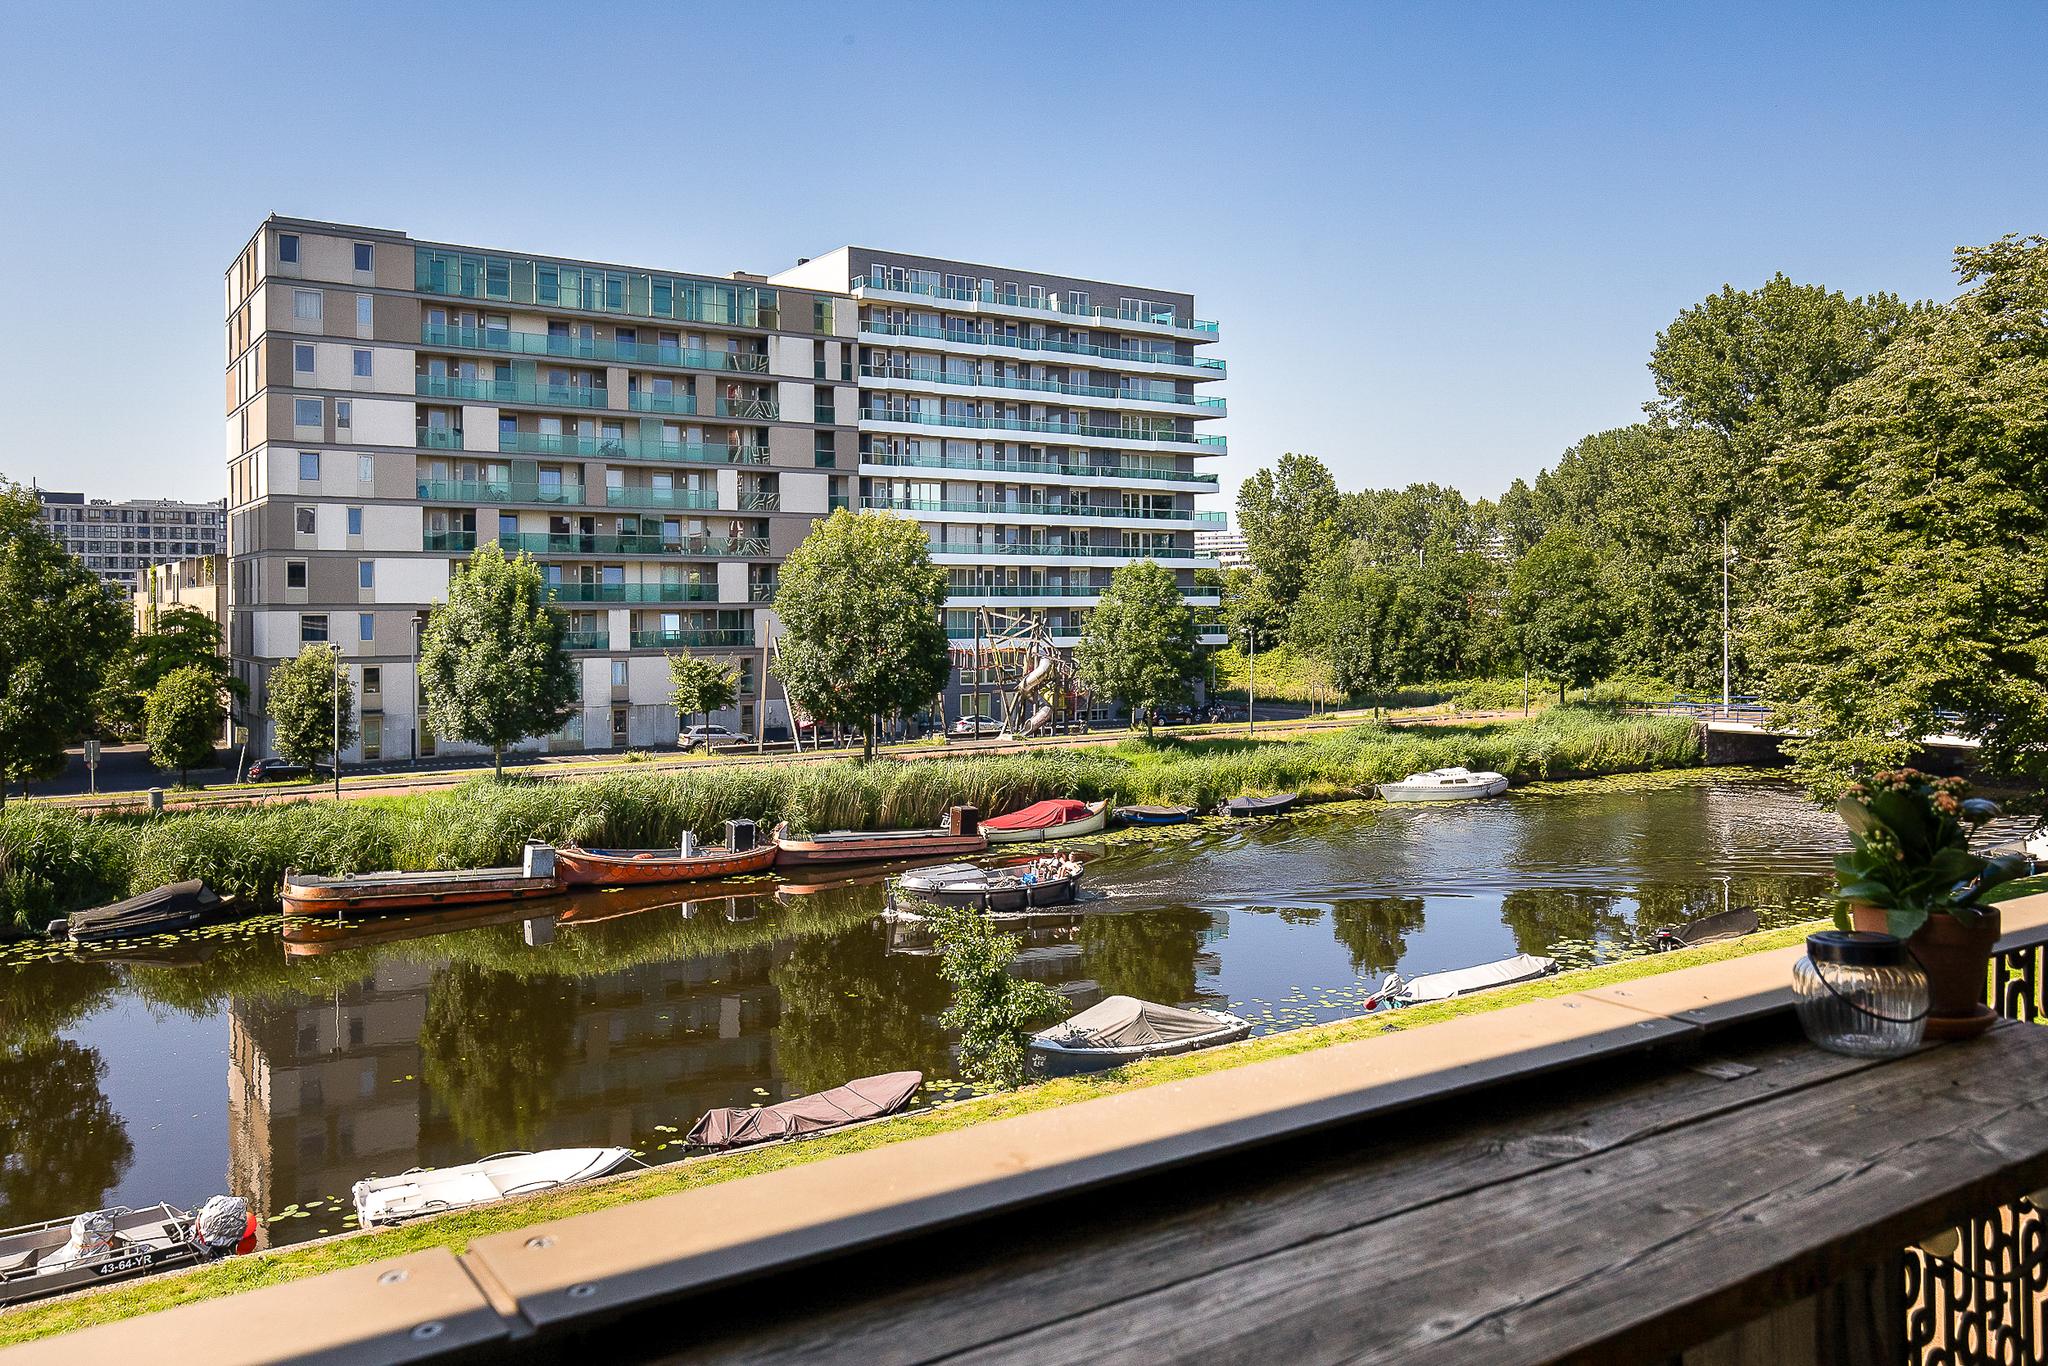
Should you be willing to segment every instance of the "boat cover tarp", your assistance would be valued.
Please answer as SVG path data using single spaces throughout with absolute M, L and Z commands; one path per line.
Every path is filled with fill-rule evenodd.
M 1407 984 L 1401 995 L 1410 1003 L 1441 1000 L 1488 988 L 1536 979 L 1556 970 L 1556 960 L 1523 953 L 1514 957 L 1472 967 L 1419 976 Z
M 1089 803 L 1071 799 L 1047 799 L 1003 816 L 986 819 L 981 822 L 982 828 L 1007 831 L 1048 829 L 1085 819 L 1093 813 Z
M 1036 1038 L 1071 1048 L 1133 1048 L 1174 1042 L 1219 1030 L 1225 1024 L 1212 1015 L 1158 1004 L 1117 994 L 1051 1028 L 1040 1032 Z
M 1181 806 L 1138 806 L 1119 807 L 1116 813 L 1120 818 L 1128 822 L 1177 822 L 1189 820 L 1195 813 L 1194 808 Z
M 1264 797 L 1236 797 L 1227 799 L 1221 804 L 1231 815 L 1248 815 L 1283 811 L 1294 805 L 1299 797 L 1294 793 L 1282 793 Z
M 196 879 L 165 885 L 113 904 L 71 913 L 66 923 L 72 937 L 92 937 L 121 933 L 146 934 L 159 927 L 176 928 L 204 915 L 220 904 L 220 898 L 201 881 Z
M 901 1108 L 924 1082 L 921 1071 L 903 1071 L 858 1079 L 830 1090 L 757 1109 L 725 1108 L 711 1110 L 701 1117 L 686 1137 L 691 1144 L 716 1148 L 729 1148 L 814 1133 L 890 1114 Z

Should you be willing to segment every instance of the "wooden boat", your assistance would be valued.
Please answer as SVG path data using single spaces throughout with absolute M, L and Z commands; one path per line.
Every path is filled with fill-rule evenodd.
M 1140 806 L 1118 807 L 1114 813 L 1117 820 L 1126 826 L 1163 826 L 1187 823 L 1199 814 L 1197 808 L 1185 806 Z
M 1108 800 L 1092 803 L 1068 799 L 1053 799 L 1039 802 L 1003 816 L 982 820 L 981 828 L 990 844 L 1054 840 L 1098 833 L 1106 827 L 1109 807 Z
M 609 1174 L 633 1158 L 630 1150 L 620 1146 L 502 1153 L 467 1164 L 439 1169 L 415 1169 L 391 1177 L 371 1178 L 355 1183 L 351 1190 L 359 1223 L 364 1227 L 402 1222 L 408 1219 L 485 1204 L 516 1196 L 583 1182 Z
M 829 1090 L 761 1108 L 715 1108 L 702 1116 L 685 1136 L 688 1143 L 701 1147 L 728 1149 L 807 1136 L 887 1116 L 901 1110 L 924 1082 L 921 1071 L 902 1071 L 859 1079 Z
M 164 1203 L 142 1209 L 119 1207 L 0 1230 L 0 1306 L 214 1260 L 254 1249 L 258 1223 L 243 1199 L 215 1196 L 196 1215 Z
M 1237 819 L 1256 818 L 1277 815 L 1292 809 L 1300 800 L 1298 794 L 1289 792 L 1264 796 L 1242 796 L 1227 799 L 1220 803 L 1216 811 L 1219 816 Z
M 897 880 L 897 888 L 917 900 L 940 906 L 968 907 L 988 912 L 1015 912 L 1037 907 L 1070 904 L 1075 898 L 1084 868 L 1078 860 L 1055 858 L 1030 859 L 989 867 L 958 863 L 906 873 Z
M 1365 1009 L 1369 1011 L 1383 1005 L 1398 1006 L 1444 1000 L 1498 987 L 1536 980 L 1555 973 L 1559 967 L 1553 958 L 1522 954 L 1485 964 L 1409 978 L 1402 978 L 1398 972 L 1388 974 L 1378 991 L 1366 999 Z
M 687 837 L 677 850 L 636 850 L 586 849 L 572 843 L 556 849 L 556 872 L 564 886 L 618 887 L 696 881 L 740 876 L 767 871 L 775 862 L 778 850 L 772 841 L 757 841 L 752 821 L 728 821 L 726 845 L 698 850 Z
M 528 842 L 523 866 L 452 871 L 416 872 L 379 872 L 328 877 L 286 872 L 283 889 L 284 909 L 290 915 L 366 915 L 555 896 L 563 889 L 555 867 L 555 849 L 539 842 Z
M 51 934 L 64 933 L 75 943 L 132 938 L 178 931 L 221 919 L 233 912 L 235 900 L 221 898 L 202 881 L 194 879 L 165 885 L 109 905 L 75 912 L 61 922 L 51 922 Z
M 1170 1007 L 1117 994 L 1031 1037 L 1028 1048 L 1033 1065 L 1044 1075 L 1055 1076 L 1100 1070 L 1151 1057 L 1175 1055 L 1244 1038 L 1251 1030 L 1251 1022 L 1229 1013 L 1199 1008 Z
M 979 828 L 978 816 L 973 806 L 952 807 L 945 827 L 939 829 L 862 832 L 837 831 L 805 837 L 790 836 L 785 822 L 775 829 L 776 867 L 805 870 L 837 864 L 961 857 L 985 851 L 988 841 Z
M 1496 772 L 1474 772 L 1462 767 L 1452 767 L 1410 775 L 1400 782 L 1381 784 L 1378 793 L 1384 801 L 1414 803 L 1477 800 L 1501 795 L 1508 788 L 1508 778 Z
M 1661 952 L 1742 937 L 1756 932 L 1759 926 L 1757 911 L 1753 908 L 1735 908 L 1706 916 L 1683 926 L 1658 928 L 1653 935 L 1652 946 Z

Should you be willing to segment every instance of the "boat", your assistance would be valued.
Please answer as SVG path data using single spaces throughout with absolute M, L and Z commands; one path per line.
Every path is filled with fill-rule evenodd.
M 676 850 L 587 849 L 573 843 L 556 849 L 556 873 L 564 886 L 619 887 L 716 879 L 765 872 L 774 865 L 777 850 L 774 842 L 757 840 L 754 822 L 745 820 L 726 821 L 726 843 L 721 847 L 698 849 L 687 831 Z
M 801 838 L 789 834 L 786 821 L 775 827 L 776 868 L 812 869 L 836 864 L 952 858 L 983 852 L 989 843 L 979 827 L 978 812 L 971 806 L 956 806 L 949 811 L 945 828 L 864 832 L 836 831 Z
M 994 913 L 1013 912 L 1074 902 L 1084 866 L 1077 860 L 1048 856 L 988 867 L 962 863 L 947 864 L 902 875 L 896 882 L 897 889 L 918 900 L 940 906 L 967 907 Z
M 109 905 L 73 912 L 65 920 L 52 922 L 49 929 L 53 937 L 62 933 L 75 943 L 131 938 L 183 930 L 219 919 L 233 912 L 234 898 L 221 898 L 202 881 L 195 879 L 165 885 Z
M 1045 1075 L 1058 1076 L 1100 1070 L 1147 1058 L 1173 1055 L 1243 1039 L 1252 1029 L 1249 1021 L 1224 1011 L 1167 1006 L 1117 994 L 1031 1037 L 1027 1047 L 1034 1066 Z
M 633 1158 L 631 1151 L 620 1146 L 501 1153 L 470 1163 L 444 1168 L 418 1168 L 390 1177 L 370 1178 L 354 1183 L 352 1195 L 359 1223 L 364 1227 L 402 1222 L 408 1219 L 485 1204 L 516 1196 L 593 1180 L 613 1172 Z
M 555 896 L 563 889 L 555 864 L 556 850 L 542 842 L 528 841 L 522 866 L 450 871 L 414 872 L 389 871 L 337 876 L 315 876 L 286 870 L 283 887 L 284 910 L 291 915 L 385 914 L 390 912 Z
M 7 1305 L 249 1252 L 254 1249 L 259 1223 L 241 1198 L 218 1195 L 192 1214 L 166 1203 L 135 1210 L 122 1206 L 0 1230 L 0 1305 Z
M 901 1071 L 858 1079 L 823 1092 L 759 1108 L 720 1108 L 707 1111 L 688 1132 L 686 1142 L 699 1147 L 726 1149 L 803 1137 L 887 1116 L 901 1110 L 924 1082 L 922 1071 Z
M 1069 799 L 1052 799 L 1038 802 L 1006 815 L 982 820 L 981 828 L 990 844 L 1053 840 L 1098 833 L 1106 827 L 1109 807 L 1108 800 L 1092 803 Z
M 1439 1001 L 1497 987 L 1536 980 L 1557 972 L 1558 965 L 1555 959 L 1527 954 L 1521 954 L 1487 964 L 1406 978 L 1397 972 L 1388 974 L 1378 991 L 1365 1000 L 1365 1009 L 1371 1011 L 1383 1005 L 1397 1006 Z
M 1477 800 L 1502 795 L 1509 785 L 1507 777 L 1494 771 L 1474 772 L 1461 766 L 1412 774 L 1400 782 L 1381 784 L 1378 793 L 1384 801 L 1412 803 Z
M 1732 939 L 1755 933 L 1759 926 L 1757 911 L 1753 908 L 1736 908 L 1713 914 L 1679 927 L 1659 927 L 1652 936 L 1652 948 L 1661 952 Z
M 1230 798 L 1219 803 L 1215 813 L 1223 817 L 1237 819 L 1257 818 L 1281 814 L 1295 807 L 1300 801 L 1298 794 L 1289 792 L 1263 796 L 1243 796 Z
M 1199 814 L 1197 808 L 1188 806 L 1141 806 L 1118 807 L 1113 814 L 1120 823 L 1127 826 L 1162 826 L 1182 824 L 1192 820 Z

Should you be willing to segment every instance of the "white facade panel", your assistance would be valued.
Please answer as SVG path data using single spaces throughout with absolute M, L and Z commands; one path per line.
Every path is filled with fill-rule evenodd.
M 649 656 L 633 656 L 628 661 L 628 701 L 640 705 L 667 705 L 670 700 L 670 683 L 666 655 Z
M 375 598 L 378 602 L 423 605 L 446 601 L 449 578 L 449 561 L 444 558 L 421 556 L 377 558 Z
M 356 397 L 353 402 L 353 439 L 356 444 L 410 447 L 416 444 L 415 404 L 410 398 L 402 400 L 364 397 Z

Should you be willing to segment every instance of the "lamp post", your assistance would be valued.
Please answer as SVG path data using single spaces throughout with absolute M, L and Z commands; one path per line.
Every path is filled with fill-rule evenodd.
M 1729 521 L 1723 518 L 1724 541 L 1722 558 L 1723 636 L 1722 663 L 1722 713 L 1725 720 L 1731 706 L 1730 673 L 1731 621 L 1730 608 L 1730 566 L 1734 557 L 1729 542 Z
M 333 681 L 333 729 L 332 734 L 333 794 L 337 802 L 341 797 L 340 770 L 341 704 L 341 665 L 342 653 L 338 642 L 330 642 L 334 668 Z

